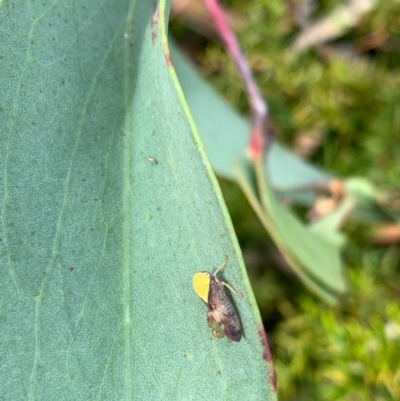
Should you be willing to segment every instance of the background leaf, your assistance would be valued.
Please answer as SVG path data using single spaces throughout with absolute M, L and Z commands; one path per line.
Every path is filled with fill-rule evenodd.
M 183 56 L 179 52 L 173 45 L 171 48 L 175 67 L 178 77 L 197 127 L 200 133 L 213 167 L 217 174 L 233 180 L 235 176 L 233 170 L 233 161 L 245 151 L 249 137 L 250 125 L 246 118 L 241 116 L 220 97 L 200 76 Z M 283 193 L 299 203 L 310 204 L 313 200 L 313 193 L 311 189 L 316 183 L 321 184 L 328 181 L 330 175 L 315 167 L 305 162 L 282 147 L 282 146 L 275 142 L 272 146 L 268 157 L 265 162 L 265 170 L 274 189 Z
M 123 399 L 176 400 L 185 399 L 273 400 L 272 370 L 260 319 L 240 255 L 240 251 L 222 197 L 187 110 L 169 62 L 165 33 L 165 4 L 148 2 L 87 2 L 45 3 L 1 2 L 1 106 L 4 117 L 0 120 L 1 221 L 0 264 L 2 279 L 0 283 L 0 385 L 2 398 L 12 400 Z M 206 323 L 206 309 L 191 288 L 192 274 L 199 270 L 214 270 L 226 253 L 231 259 L 223 275 L 228 282 L 247 296 L 234 299 L 243 324 L 245 337 L 237 345 L 214 339 Z
M 345 286 L 341 271 L 341 266 L 338 246 L 327 241 L 322 237 L 317 235 L 301 223 L 277 198 L 269 186 L 263 174 L 261 165 L 254 168 L 247 156 L 243 156 L 235 162 L 235 170 L 241 187 L 251 201 L 253 208 L 273 239 L 275 243 L 287 262 L 307 287 L 312 290 L 327 302 L 334 304 L 337 300 L 337 295 L 344 292 Z

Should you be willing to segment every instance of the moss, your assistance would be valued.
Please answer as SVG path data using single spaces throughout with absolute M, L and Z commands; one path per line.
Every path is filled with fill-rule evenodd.
M 298 307 L 293 314 L 284 317 L 274 332 L 273 338 L 277 376 L 282 385 L 280 389 L 281 399 L 289 399 L 293 397 L 310 400 L 330 400 L 334 399 L 353 400 L 391 400 L 400 398 L 400 379 L 398 375 L 398 355 L 400 343 L 400 314 L 395 291 L 389 289 L 382 283 L 377 282 L 376 274 L 354 266 L 348 272 L 352 294 L 344 300 L 339 308 L 329 308 L 306 296 L 300 297 Z M 399 285 L 400 280 L 399 276 L 394 274 Z

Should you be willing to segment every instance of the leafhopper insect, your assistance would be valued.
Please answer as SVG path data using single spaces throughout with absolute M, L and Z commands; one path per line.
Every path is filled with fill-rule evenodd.
M 227 255 L 224 261 L 216 270 L 213 274 L 206 272 L 199 272 L 194 274 L 193 279 L 193 287 L 195 292 L 208 307 L 207 321 L 215 337 L 221 337 L 225 334 L 230 340 L 238 342 L 241 338 L 242 329 L 239 317 L 233 305 L 226 292 L 224 287 L 228 288 L 237 295 L 241 295 L 226 283 L 218 279 L 217 275 L 219 271 L 227 265 L 228 261 Z

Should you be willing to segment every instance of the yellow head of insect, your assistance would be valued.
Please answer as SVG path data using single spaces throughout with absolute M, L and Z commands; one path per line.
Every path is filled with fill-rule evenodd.
M 210 273 L 206 272 L 199 272 L 194 274 L 193 279 L 193 286 L 194 290 L 198 297 L 202 299 L 205 303 L 208 303 L 208 298 L 211 278 Z

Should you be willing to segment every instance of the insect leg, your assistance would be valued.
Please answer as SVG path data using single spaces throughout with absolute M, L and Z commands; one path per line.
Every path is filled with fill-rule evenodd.
M 216 277 L 217 273 L 223 268 L 227 265 L 228 261 L 228 257 L 229 256 L 225 255 L 224 261 L 217 269 L 213 274 L 214 277 Z
M 225 286 L 226 287 L 236 295 L 240 296 L 244 295 L 242 293 L 237 291 L 231 287 L 231 286 L 226 283 L 222 281 L 220 281 L 221 285 Z

